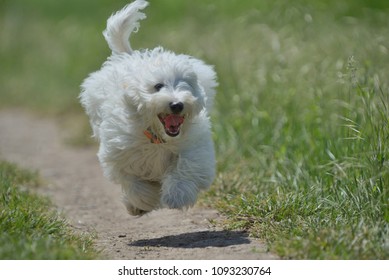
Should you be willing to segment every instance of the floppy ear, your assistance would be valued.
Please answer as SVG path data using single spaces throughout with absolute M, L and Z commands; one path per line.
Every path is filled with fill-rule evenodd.
M 206 64 L 200 60 L 191 57 L 191 61 L 198 80 L 199 86 L 203 88 L 205 94 L 204 98 L 205 106 L 209 113 L 212 109 L 213 105 L 214 97 L 216 93 L 216 89 L 215 89 L 218 85 L 216 72 L 214 71 L 214 67 Z

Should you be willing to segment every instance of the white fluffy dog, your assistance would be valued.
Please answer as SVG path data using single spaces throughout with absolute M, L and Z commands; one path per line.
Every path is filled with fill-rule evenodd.
M 80 100 L 88 115 L 95 136 L 100 142 L 98 157 L 106 177 L 110 180 L 121 185 L 123 190 L 123 202 L 131 215 L 141 215 L 155 209 L 163 207 L 182 209 L 190 207 L 196 202 L 199 191 L 209 188 L 215 176 L 215 159 L 210 127 L 209 112 L 212 106 L 216 85 L 216 74 L 212 67 L 195 58 L 185 55 L 177 55 L 160 47 L 150 50 L 137 51 L 132 49 L 128 41 L 132 32 L 136 32 L 139 26 L 138 21 L 146 17 L 141 11 L 149 4 L 143 0 L 137 0 L 111 16 L 107 22 L 107 27 L 103 34 L 112 51 L 111 55 L 99 71 L 93 73 L 83 82 Z

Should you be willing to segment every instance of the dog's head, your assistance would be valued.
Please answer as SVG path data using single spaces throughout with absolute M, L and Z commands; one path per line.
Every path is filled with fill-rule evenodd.
M 151 129 L 156 136 L 165 141 L 180 136 L 189 127 L 193 120 L 201 111 L 210 109 L 214 93 L 214 88 L 217 84 L 215 80 L 216 74 L 211 67 L 194 58 L 184 55 L 176 55 L 170 52 L 165 51 L 161 48 L 157 48 L 151 51 L 139 52 L 134 52 L 129 56 L 128 67 L 128 75 L 124 78 L 127 88 L 125 96 L 126 103 L 136 115 L 134 119 L 138 121 L 143 125 L 145 130 Z

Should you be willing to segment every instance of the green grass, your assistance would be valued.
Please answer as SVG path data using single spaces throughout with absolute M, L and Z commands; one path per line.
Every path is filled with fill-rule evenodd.
M 53 210 L 51 205 L 48 200 L 33 194 L 27 190 L 39 186 L 40 182 L 37 174 L 20 169 L 14 165 L 1 161 L 0 164 L 0 226 L 1 230 L 0 237 L 0 259 L 87 259 L 96 258 L 97 254 L 92 246 L 93 242 L 92 238 L 85 235 L 76 234 L 66 222 Z
M 389 2 L 375 0 L 315 1 L 236 1 L 209 0 L 193 1 L 166 0 L 152 2 L 147 11 L 148 18 L 142 22 L 140 32 L 134 36 L 132 43 L 135 48 L 150 48 L 159 44 L 173 50 L 197 56 L 216 66 L 220 84 L 213 114 L 213 128 L 218 160 L 218 176 L 212 189 L 203 200 L 216 207 L 228 217 L 226 228 L 242 228 L 267 241 L 270 250 L 285 258 L 338 259 L 389 259 L 389 126 L 388 122 L 389 92 Z M 0 106 L 22 106 L 46 113 L 63 116 L 72 124 L 82 124 L 73 131 L 81 131 L 74 142 L 83 143 L 89 131 L 85 129 L 87 122 L 77 101 L 81 81 L 89 72 L 97 70 L 110 52 L 101 35 L 107 16 L 128 1 L 86 1 L 36 1 L 7 0 L 0 3 L 0 59 L 2 63 L 0 79 Z

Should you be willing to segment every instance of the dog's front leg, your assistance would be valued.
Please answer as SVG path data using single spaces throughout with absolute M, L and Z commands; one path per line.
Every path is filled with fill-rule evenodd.
M 165 207 L 178 209 L 187 208 L 193 206 L 197 199 L 198 192 L 201 190 L 207 189 L 213 182 L 215 174 L 215 157 L 213 148 L 213 144 L 210 138 L 203 139 L 195 146 L 181 152 L 178 157 L 177 165 L 167 172 L 162 182 L 162 187 L 161 204 Z
M 135 176 L 123 176 L 122 183 L 121 181 L 123 195 L 122 200 L 128 211 L 130 215 L 142 215 L 155 209 L 159 206 L 160 192 L 160 184 L 155 182 L 145 181 Z

